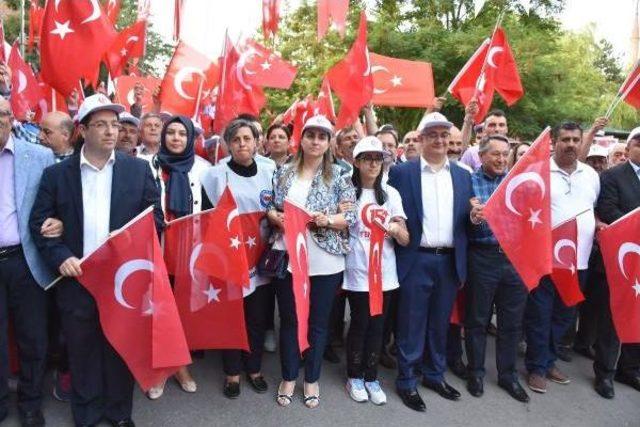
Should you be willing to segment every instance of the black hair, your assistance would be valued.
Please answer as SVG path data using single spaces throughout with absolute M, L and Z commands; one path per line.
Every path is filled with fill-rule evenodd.
M 579 130 L 581 137 L 584 131 L 579 124 L 575 122 L 571 121 L 564 121 L 552 128 L 552 137 L 554 141 L 558 138 L 560 131 L 564 130 L 566 131 L 570 131 Z
M 257 117 L 251 114 L 247 113 L 242 113 L 237 116 L 236 119 L 239 119 L 252 122 L 257 122 L 259 121 Z
M 388 196 L 386 192 L 382 187 L 382 179 L 384 172 L 384 168 L 381 167 L 380 173 L 379 173 L 374 182 L 373 187 L 375 199 L 377 204 L 381 206 L 386 202 Z M 363 191 L 359 168 L 353 165 L 353 171 L 351 179 L 354 186 L 356 190 L 356 200 L 359 200 L 361 196 Z
M 486 116 L 487 118 L 491 116 L 500 117 L 506 117 L 506 115 L 504 111 L 500 109 L 492 109 L 492 110 L 488 112 Z
M 384 128 L 384 125 L 383 128 L 382 128 L 375 133 L 375 136 L 378 137 L 383 134 L 388 134 L 392 135 L 395 141 L 396 147 L 398 146 L 398 136 L 396 132 L 393 128 Z
M 266 133 L 266 137 L 267 141 L 269 139 L 270 135 L 274 130 L 279 129 L 285 132 L 286 135 L 288 140 L 291 138 L 291 132 L 288 126 L 284 124 L 276 123 L 277 124 L 273 124 L 267 129 Z

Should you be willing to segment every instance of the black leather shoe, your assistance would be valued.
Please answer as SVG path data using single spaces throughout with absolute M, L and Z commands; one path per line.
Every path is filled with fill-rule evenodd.
M 261 375 L 257 377 L 253 378 L 251 376 L 247 375 L 247 380 L 252 387 L 257 393 L 262 393 L 260 394 L 267 392 L 268 388 L 268 385 L 265 380 L 263 376 Z
M 458 391 L 449 385 L 444 381 L 440 383 L 432 383 L 428 381 L 424 380 L 422 381 L 423 386 L 432 390 L 436 392 L 441 396 L 446 399 L 451 400 L 458 400 L 461 395 Z
M 594 347 L 586 347 L 574 346 L 573 349 L 574 352 L 592 360 L 596 359 L 595 358 L 595 352 L 593 348 Z
M 117 421 L 112 421 L 111 423 L 113 427 L 135 427 L 135 424 L 132 419 L 127 419 L 123 420 Z
M 469 377 L 468 376 L 467 368 L 461 358 L 459 358 L 454 361 L 448 365 L 450 371 L 459 378 L 465 380 Z
M 606 378 L 596 378 L 594 386 L 595 391 L 602 397 L 608 399 L 613 399 L 615 395 L 613 380 Z
M 401 398 L 403 403 L 412 410 L 420 412 L 426 412 L 426 406 L 424 402 L 416 390 L 397 390 L 398 394 Z
M 331 345 L 327 345 L 323 354 L 323 359 L 333 364 L 336 364 L 340 363 L 340 358 Z
M 520 402 L 528 403 L 530 399 L 528 395 L 524 389 L 517 380 L 506 382 L 508 381 L 499 381 L 498 384 L 501 388 L 508 392 L 511 397 Z
M 483 389 L 483 382 L 482 378 L 476 377 L 470 377 L 467 381 L 467 389 L 471 395 L 475 397 L 479 397 L 483 395 L 484 390 Z
M 380 358 L 379 361 L 382 366 L 388 369 L 396 369 L 397 365 L 396 361 L 390 353 L 386 351 L 385 351 L 380 354 Z
M 565 362 L 571 362 L 572 360 L 571 352 L 570 347 L 564 346 L 558 346 L 556 352 L 559 359 Z
M 239 397 L 240 393 L 240 383 L 238 382 L 229 382 L 225 381 L 224 387 L 223 389 L 223 393 L 227 398 L 231 399 L 235 399 Z
M 22 427 L 39 427 L 45 425 L 45 420 L 41 411 L 39 409 L 34 411 L 28 411 L 20 413 L 20 421 Z
M 640 376 L 635 376 L 620 374 L 616 374 L 614 379 L 618 382 L 625 384 L 639 391 L 640 391 Z

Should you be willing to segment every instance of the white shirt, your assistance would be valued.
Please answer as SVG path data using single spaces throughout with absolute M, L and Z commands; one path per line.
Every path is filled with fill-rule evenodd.
M 115 161 L 115 153 L 113 150 L 109 159 L 102 169 L 98 169 L 88 161 L 84 155 L 84 147 L 82 147 L 80 155 L 81 182 L 82 186 L 83 218 L 83 256 L 87 256 L 104 242 L 109 235 L 112 181 L 113 173 L 113 165 Z
M 439 171 L 434 171 L 425 159 L 420 156 L 422 203 L 423 210 L 422 229 L 422 234 L 420 246 L 425 247 L 446 247 L 451 248 L 454 246 L 453 231 L 453 201 L 454 201 L 452 180 L 450 170 L 450 163 L 447 158 L 444 165 Z
M 553 157 L 550 162 L 551 178 L 551 214 L 553 227 L 567 220 L 571 219 L 582 212 L 588 211 L 577 216 L 578 235 L 577 262 L 579 270 L 587 269 L 595 232 L 595 222 L 594 207 L 597 201 L 600 190 L 600 182 L 599 177 L 595 170 L 586 164 L 578 161 L 576 170 L 569 174 L 558 167 Z
M 403 209 L 401 196 L 394 187 L 384 186 L 388 197 L 383 205 L 379 206 L 375 199 L 374 189 L 363 189 L 357 204 L 358 215 L 356 224 L 350 228 L 350 245 L 352 249 L 347 256 L 346 261 L 349 267 L 345 271 L 343 286 L 344 290 L 369 292 L 369 281 L 368 276 L 369 270 L 370 228 L 364 221 L 370 221 L 374 209 L 379 209 L 383 211 L 375 213 L 384 217 L 384 224 L 388 225 L 391 219 L 399 217 L 405 219 L 407 218 Z M 397 273 L 393 239 L 387 235 L 383 244 L 381 265 L 382 269 L 382 287 L 383 291 L 393 290 L 399 287 L 399 283 Z

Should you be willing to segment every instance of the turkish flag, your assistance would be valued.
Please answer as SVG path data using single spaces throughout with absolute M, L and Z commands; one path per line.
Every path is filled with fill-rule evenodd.
M 241 57 L 236 48 L 227 37 L 225 44 L 225 53 L 222 59 L 221 81 L 219 87 L 218 96 L 216 100 L 216 112 L 214 120 L 214 131 L 220 134 L 229 122 L 236 118 L 239 114 L 246 113 L 258 116 L 266 101 L 262 88 L 251 84 L 245 79 L 244 64 L 240 61 Z
M 114 78 L 124 74 L 125 67 L 129 60 L 136 58 L 142 58 L 144 55 L 146 39 L 146 21 L 137 21 L 137 22 L 121 31 L 117 36 L 105 56 L 105 58 L 111 78 Z
M 370 53 L 371 73 L 373 77 L 373 92 L 372 103 L 376 105 L 411 107 L 419 107 L 423 108 L 432 107 L 435 94 L 432 69 L 431 64 L 426 62 L 404 60 Z
M 106 9 L 106 13 L 109 20 L 115 27 L 119 16 L 120 15 L 121 3 L 122 0 L 107 0 Z
M 345 58 L 332 67 L 326 74 L 331 87 L 341 100 L 341 105 L 336 125 L 339 129 L 353 124 L 357 120 L 360 110 L 371 100 L 373 93 L 373 80 L 367 43 L 367 29 L 366 14 L 362 12 L 357 36 L 355 41 Z
M 564 304 L 569 307 L 576 305 L 585 299 L 581 291 L 577 271 L 577 236 L 578 234 L 576 217 L 557 226 L 552 230 L 553 248 L 553 260 L 551 278 Z
M 289 264 L 291 269 L 293 289 L 298 327 L 298 341 L 300 353 L 304 352 L 309 347 L 308 338 L 308 327 L 310 296 L 310 281 L 308 271 L 307 226 L 313 219 L 307 210 L 288 200 L 284 201 L 284 236 L 285 244 L 289 258 Z
M 65 97 L 45 83 L 38 79 L 41 77 L 37 75 L 38 82 L 38 86 L 40 89 L 43 96 L 38 103 L 36 110 L 35 122 L 40 122 L 46 113 L 53 111 L 59 111 L 68 113 L 68 109 Z
M 323 80 L 322 85 L 315 102 L 314 111 L 314 115 L 323 115 L 333 123 L 336 123 L 337 119 L 336 117 L 331 89 L 330 85 L 326 77 Z
M 8 65 L 12 72 L 11 91 L 10 103 L 15 117 L 21 120 L 25 120 L 28 113 L 36 109 L 40 101 L 43 97 L 41 90 L 31 68 L 23 59 L 20 53 L 18 41 L 12 47 L 8 62 Z
M 155 228 L 152 207 L 150 207 L 117 232 L 112 234 L 106 242 L 82 260 L 83 275 L 77 279 L 95 299 L 105 337 L 122 358 L 141 387 L 145 391 L 161 382 L 181 367 L 191 363 L 189 352 L 163 259 Z
M 115 102 L 127 106 L 129 110 L 135 101 L 134 90 L 136 84 L 141 84 L 143 87 L 142 108 L 142 112 L 145 113 L 149 111 L 153 108 L 153 94 L 160 83 L 160 79 L 152 77 L 119 76 L 115 81 Z
M 529 291 L 537 286 L 541 277 L 552 272 L 551 246 L 552 242 L 550 204 L 550 129 L 546 128 L 527 152 L 514 166 L 489 199 L 484 208 L 484 215 L 499 244 L 518 273 Z
M 637 109 L 640 109 L 640 61 L 636 63 L 619 90 L 618 95 L 628 104 L 632 106 Z
M 28 45 L 28 49 L 31 50 L 35 42 L 35 38 L 40 36 L 40 32 L 42 27 L 42 23 L 44 15 L 44 8 L 39 5 L 39 0 L 31 0 L 30 4 L 29 13 L 29 26 Z
M 297 73 L 297 68 L 282 58 L 272 51 L 252 40 L 248 40 L 240 51 L 240 58 L 239 62 L 243 64 L 242 69 L 245 80 L 248 84 L 265 87 L 284 89 L 289 89 Z
M 280 0 L 262 0 L 263 20 L 262 25 L 264 38 L 268 39 L 273 36 L 277 33 L 280 16 Z
M 195 264 L 201 253 L 209 253 L 217 259 L 216 265 L 228 262 L 227 257 L 218 255 L 220 247 L 215 244 L 211 245 L 206 242 L 207 230 L 212 227 L 216 227 L 219 222 L 220 212 L 213 209 L 177 219 L 166 226 L 164 237 L 164 250 L 168 273 L 174 277 L 175 297 L 188 344 L 190 350 L 207 349 L 242 349 L 249 350 L 247 331 L 245 324 L 242 289 L 223 280 L 209 276 Z
M 293 129 L 289 148 L 292 153 L 296 153 L 298 149 L 301 140 L 302 130 L 307 119 L 315 115 L 314 112 L 315 102 L 312 96 L 308 95 L 304 100 L 298 100 L 283 114 L 283 124 L 291 124 Z
M 611 224 L 599 233 L 599 241 L 606 272 L 610 296 L 610 304 L 613 321 L 616 331 L 621 343 L 640 343 L 640 208 L 637 208 Z
M 202 54 L 198 52 L 185 43 L 180 41 L 175 51 L 161 84 L 160 99 L 162 110 L 175 114 L 180 114 L 191 118 L 196 113 L 198 106 L 198 101 L 203 99 L 219 82 L 220 72 L 218 65 Z
M 368 271 L 370 316 L 374 316 L 382 314 L 383 306 L 382 259 L 382 252 L 386 231 L 384 226 L 375 217 L 371 222 L 370 231 Z
M 486 39 L 468 60 L 458 74 L 453 79 L 447 90 L 457 99 L 466 106 L 476 95 L 476 91 L 478 80 L 482 72 L 487 52 L 489 48 L 490 40 Z
M 205 231 L 203 244 L 209 248 L 206 252 L 202 252 L 195 262 L 196 267 L 210 276 L 218 280 L 235 285 L 239 289 L 244 286 L 249 287 L 249 265 L 244 247 L 245 237 L 239 217 L 238 207 L 228 186 L 224 191 L 213 213 L 208 219 L 208 226 Z
M 342 37 L 344 37 L 346 25 L 346 19 L 348 11 L 349 0 L 317 0 L 317 25 L 318 41 L 323 39 L 329 27 L 330 20 L 332 20 L 337 30 Z
M 495 88 L 506 103 L 510 106 L 516 103 L 524 94 L 524 89 L 523 89 L 516 62 L 504 31 L 502 28 L 498 27 L 494 34 L 489 51 L 487 54 L 487 77 L 494 79 Z

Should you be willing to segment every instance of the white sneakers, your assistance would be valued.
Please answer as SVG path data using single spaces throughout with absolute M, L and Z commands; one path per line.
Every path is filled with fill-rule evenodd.
M 385 404 L 387 400 L 386 395 L 383 390 L 382 390 L 378 381 L 366 382 L 362 379 L 354 378 L 349 378 L 346 385 L 346 388 L 351 398 L 355 401 L 361 403 L 371 400 L 372 403 L 376 405 L 381 405 Z

